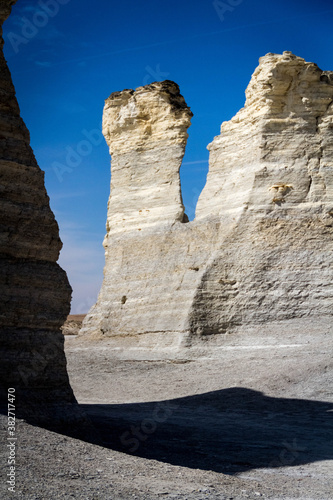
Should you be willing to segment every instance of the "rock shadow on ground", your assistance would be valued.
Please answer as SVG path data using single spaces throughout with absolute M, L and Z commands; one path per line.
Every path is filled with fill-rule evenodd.
M 232 475 L 253 469 L 297 466 L 333 458 L 333 403 L 319 401 L 269 397 L 260 392 L 245 388 L 235 387 L 171 400 L 140 403 L 116 404 L 84 404 L 79 407 L 88 416 L 97 433 L 75 430 L 74 434 L 82 440 L 128 454 L 193 469 L 209 470 Z M 68 435 L 74 435 L 68 428 L 56 431 Z

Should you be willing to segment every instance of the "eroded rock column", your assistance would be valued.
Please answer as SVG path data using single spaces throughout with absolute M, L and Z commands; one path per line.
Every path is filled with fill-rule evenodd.
M 310 317 L 329 318 L 332 312 L 333 242 L 333 72 L 322 71 L 318 66 L 288 52 L 281 54 L 268 54 L 261 58 L 247 89 L 245 106 L 230 121 L 222 123 L 221 132 L 208 147 L 210 151 L 210 163 L 207 182 L 197 205 L 196 218 L 198 222 L 218 218 L 221 222 L 220 245 L 198 289 L 191 319 L 192 330 L 203 334 L 222 333 L 255 324 L 283 321 Z
M 159 225 L 164 226 L 184 219 L 184 209 L 181 193 L 179 172 L 188 136 L 187 132 L 192 114 L 180 94 L 178 85 L 170 81 L 153 83 L 135 90 L 126 90 L 114 93 L 106 100 L 103 117 L 103 133 L 109 146 L 112 161 L 111 166 L 111 193 L 108 207 L 107 228 L 107 238 L 115 234 Z
M 178 85 L 170 81 L 152 83 L 139 89 L 113 93 L 106 101 L 103 118 L 103 132 L 111 152 L 111 192 L 108 205 L 107 232 L 104 242 L 106 257 L 103 285 L 96 304 L 85 319 L 81 333 L 90 333 L 107 336 L 132 335 L 151 333 L 156 334 L 168 332 L 179 333 L 186 329 L 187 312 L 194 287 L 187 285 L 186 273 L 197 274 L 184 263 L 189 236 L 183 234 L 188 226 L 181 195 L 179 170 L 184 153 L 192 114 L 179 91 Z M 181 275 L 184 280 L 185 290 L 178 286 Z
M 70 310 L 71 289 L 66 274 L 56 263 L 62 244 L 60 240 L 58 226 L 49 205 L 49 198 L 44 187 L 44 174 L 38 166 L 30 145 L 29 133 L 21 117 L 11 77 L 2 51 L 3 41 L 1 36 L 0 67 L 0 119 L 1 123 L 0 142 L 0 291 L 1 298 L 0 313 L 0 331 L 1 359 L 0 368 L 1 394 L 5 396 L 9 386 L 16 389 L 18 408 L 40 401 L 42 405 L 74 402 L 74 397 L 69 384 L 63 347 L 64 340 L 60 330 Z M 15 1 L 0 0 L 0 15 L 1 25 L 8 16 Z M 41 418 L 44 406 L 40 406 Z

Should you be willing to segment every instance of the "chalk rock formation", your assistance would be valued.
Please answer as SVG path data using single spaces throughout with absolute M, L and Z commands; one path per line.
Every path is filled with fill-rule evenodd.
M 0 185 L 1 193 L 0 228 L 0 293 L 1 297 L 0 314 L 0 330 L 1 360 L 0 367 L 1 395 L 7 394 L 7 388 L 15 388 L 22 409 L 24 402 L 31 404 L 39 399 L 40 404 L 75 401 L 69 383 L 63 346 L 63 336 L 59 330 L 69 313 L 71 290 L 66 274 L 56 263 L 62 244 L 60 240 L 58 226 L 49 205 L 49 198 L 44 187 L 44 174 L 38 166 L 30 145 L 29 133 L 21 117 L 11 77 L 2 51 L 3 41 L 1 36 L 0 67 L 0 118 L 1 122 L 0 141 Z M 10 13 L 14 0 L 0 0 L 0 16 L 1 26 Z
M 221 222 L 221 246 L 215 255 L 213 265 L 207 268 L 205 280 L 199 289 L 193 307 L 192 326 L 204 331 L 219 332 L 239 325 L 317 315 L 330 315 L 332 308 L 333 248 L 332 244 L 333 186 L 333 73 L 320 71 L 319 67 L 285 51 L 283 55 L 269 54 L 262 58 L 247 89 L 245 106 L 231 121 L 222 124 L 221 133 L 210 145 L 210 163 L 207 182 L 198 202 L 196 214 L 197 221 L 217 216 Z
M 184 219 L 184 208 L 181 194 L 179 170 L 184 153 L 192 114 L 179 92 L 179 88 L 174 82 L 164 81 L 136 89 L 113 93 L 106 101 L 103 118 L 103 133 L 109 146 L 112 159 L 111 193 L 109 202 L 107 224 L 107 238 L 111 237 L 116 233 L 145 228 L 159 224 L 170 224 Z
M 170 209 L 160 210 L 150 219 L 149 227 L 139 223 L 141 211 L 145 210 L 145 195 L 151 200 L 163 180 L 163 158 L 158 158 L 159 170 L 149 169 L 149 180 L 135 183 L 136 162 L 140 165 L 137 175 L 142 176 L 142 163 L 135 160 L 144 156 L 147 142 L 141 141 L 143 125 L 130 116 L 136 106 L 128 107 L 129 95 L 134 96 L 133 90 L 115 94 L 118 108 L 109 115 L 107 100 L 103 129 L 109 144 L 113 162 L 116 154 L 115 174 L 112 167 L 111 191 L 107 228 L 105 277 L 97 303 L 85 319 L 81 334 L 113 336 L 148 334 L 150 346 L 167 346 L 176 335 L 176 343 L 186 345 L 204 336 L 236 331 L 244 326 L 311 316 L 330 316 L 332 307 L 333 248 L 333 73 L 321 71 L 316 65 L 285 51 L 283 55 L 269 54 L 261 58 L 247 89 L 245 106 L 233 119 L 222 124 L 221 133 L 209 146 L 210 162 L 206 185 L 198 201 L 195 221 L 183 225 L 178 211 L 171 226 L 170 210 L 175 211 L 173 183 L 166 185 L 162 200 L 170 200 Z M 165 158 L 167 171 L 178 172 L 179 154 Z M 155 106 L 153 113 L 147 106 L 144 124 L 157 119 L 158 110 Z M 121 179 L 122 204 L 113 195 L 114 183 Z M 115 123 L 125 121 L 124 115 L 129 120 L 124 137 Z M 162 138 L 157 135 L 148 139 L 156 145 L 146 152 L 159 151 L 158 141 Z M 135 210 L 125 211 L 134 190 L 135 196 Z M 148 86 L 138 89 L 141 96 L 151 92 Z M 164 84 L 153 84 L 154 92 L 160 92 Z M 162 108 L 159 122 L 165 118 Z M 163 226 L 163 213 L 168 224 Z M 119 156 L 120 151 L 124 157 L 123 164 Z M 132 144 L 127 152 L 126 143 Z
M 93 313 L 86 318 L 83 329 L 97 333 L 131 335 L 139 333 L 170 334 L 184 331 L 195 286 L 187 284 L 198 274 L 195 270 L 198 251 L 195 240 L 191 245 L 193 249 L 193 262 L 188 265 L 186 221 L 180 188 L 179 169 L 184 153 L 191 113 L 174 82 L 166 81 L 138 88 L 135 92 L 131 89 L 111 94 L 105 105 L 103 121 L 103 130 L 112 155 L 111 174 L 111 192 L 108 209 L 107 234 L 104 243 L 106 251 L 105 277 L 100 296 Z M 179 286 L 183 280 L 183 287 Z

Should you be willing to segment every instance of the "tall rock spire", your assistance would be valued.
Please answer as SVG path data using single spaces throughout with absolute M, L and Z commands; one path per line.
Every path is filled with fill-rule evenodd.
M 116 233 L 142 229 L 150 226 L 170 224 L 184 219 L 184 210 L 180 186 L 179 169 L 183 158 L 192 114 L 179 92 L 178 85 L 170 81 L 164 81 L 137 88 L 136 91 L 128 90 L 113 93 L 106 101 L 103 116 L 103 132 L 110 149 L 111 159 L 111 191 L 108 209 L 107 228 L 107 238 Z
M 1 36 L 0 71 L 0 118 L 1 122 L 0 139 L 0 181 L 1 187 L 0 210 L 0 329 L 1 359 L 0 368 L 1 394 L 6 396 L 8 388 L 15 388 L 21 410 L 39 402 L 39 418 L 43 419 L 43 410 L 47 404 L 70 403 L 75 401 L 66 370 L 66 361 L 63 348 L 64 340 L 60 329 L 70 310 L 71 289 L 66 274 L 56 263 L 62 244 L 59 237 L 59 229 L 49 204 L 49 199 L 44 184 L 44 174 L 38 166 L 30 145 L 29 133 L 21 117 L 11 77 L 2 51 L 3 41 Z M 8 16 L 15 1 L 0 0 L 0 16 L 1 25 Z

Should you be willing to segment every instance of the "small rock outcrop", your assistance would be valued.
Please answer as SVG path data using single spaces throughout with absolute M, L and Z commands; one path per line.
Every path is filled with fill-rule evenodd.
M 104 282 L 97 302 L 84 321 L 81 336 L 137 337 L 136 343 L 158 348 L 173 345 L 190 345 L 197 340 L 239 330 L 245 326 L 309 317 L 329 317 L 332 313 L 333 243 L 333 73 L 320 70 L 318 66 L 288 52 L 268 55 L 262 57 L 246 91 L 246 104 L 233 119 L 222 124 L 221 133 L 209 146 L 210 162 L 206 185 L 198 201 L 195 220 L 187 224 L 182 224 L 182 207 L 178 171 L 185 144 L 190 113 L 184 105 L 167 108 L 165 88 L 178 88 L 169 82 L 156 83 L 139 89 L 112 94 L 105 107 L 103 128 L 112 156 L 111 191 L 108 214 Z M 154 99 L 152 106 L 143 103 Z M 167 142 L 170 153 L 166 153 Z
M 60 329 L 69 312 L 71 295 L 71 289 L 66 274 L 56 263 L 62 244 L 60 240 L 58 226 L 49 205 L 49 198 L 44 187 L 44 174 L 38 166 L 30 145 L 29 133 L 21 117 L 10 73 L 2 51 L 3 41 L 1 36 L 0 65 L 0 118 L 1 122 L 0 141 L 0 187 L 1 191 L 0 206 L 0 292 L 1 296 L 0 317 L 0 339 L 1 347 L 0 382 L 1 394 L 6 398 L 8 388 L 15 388 L 20 409 L 39 401 L 41 414 L 45 404 L 70 403 L 75 401 L 69 382 L 63 346 L 64 341 Z M 0 17 L 1 25 L 9 15 L 15 0 L 0 0 Z

